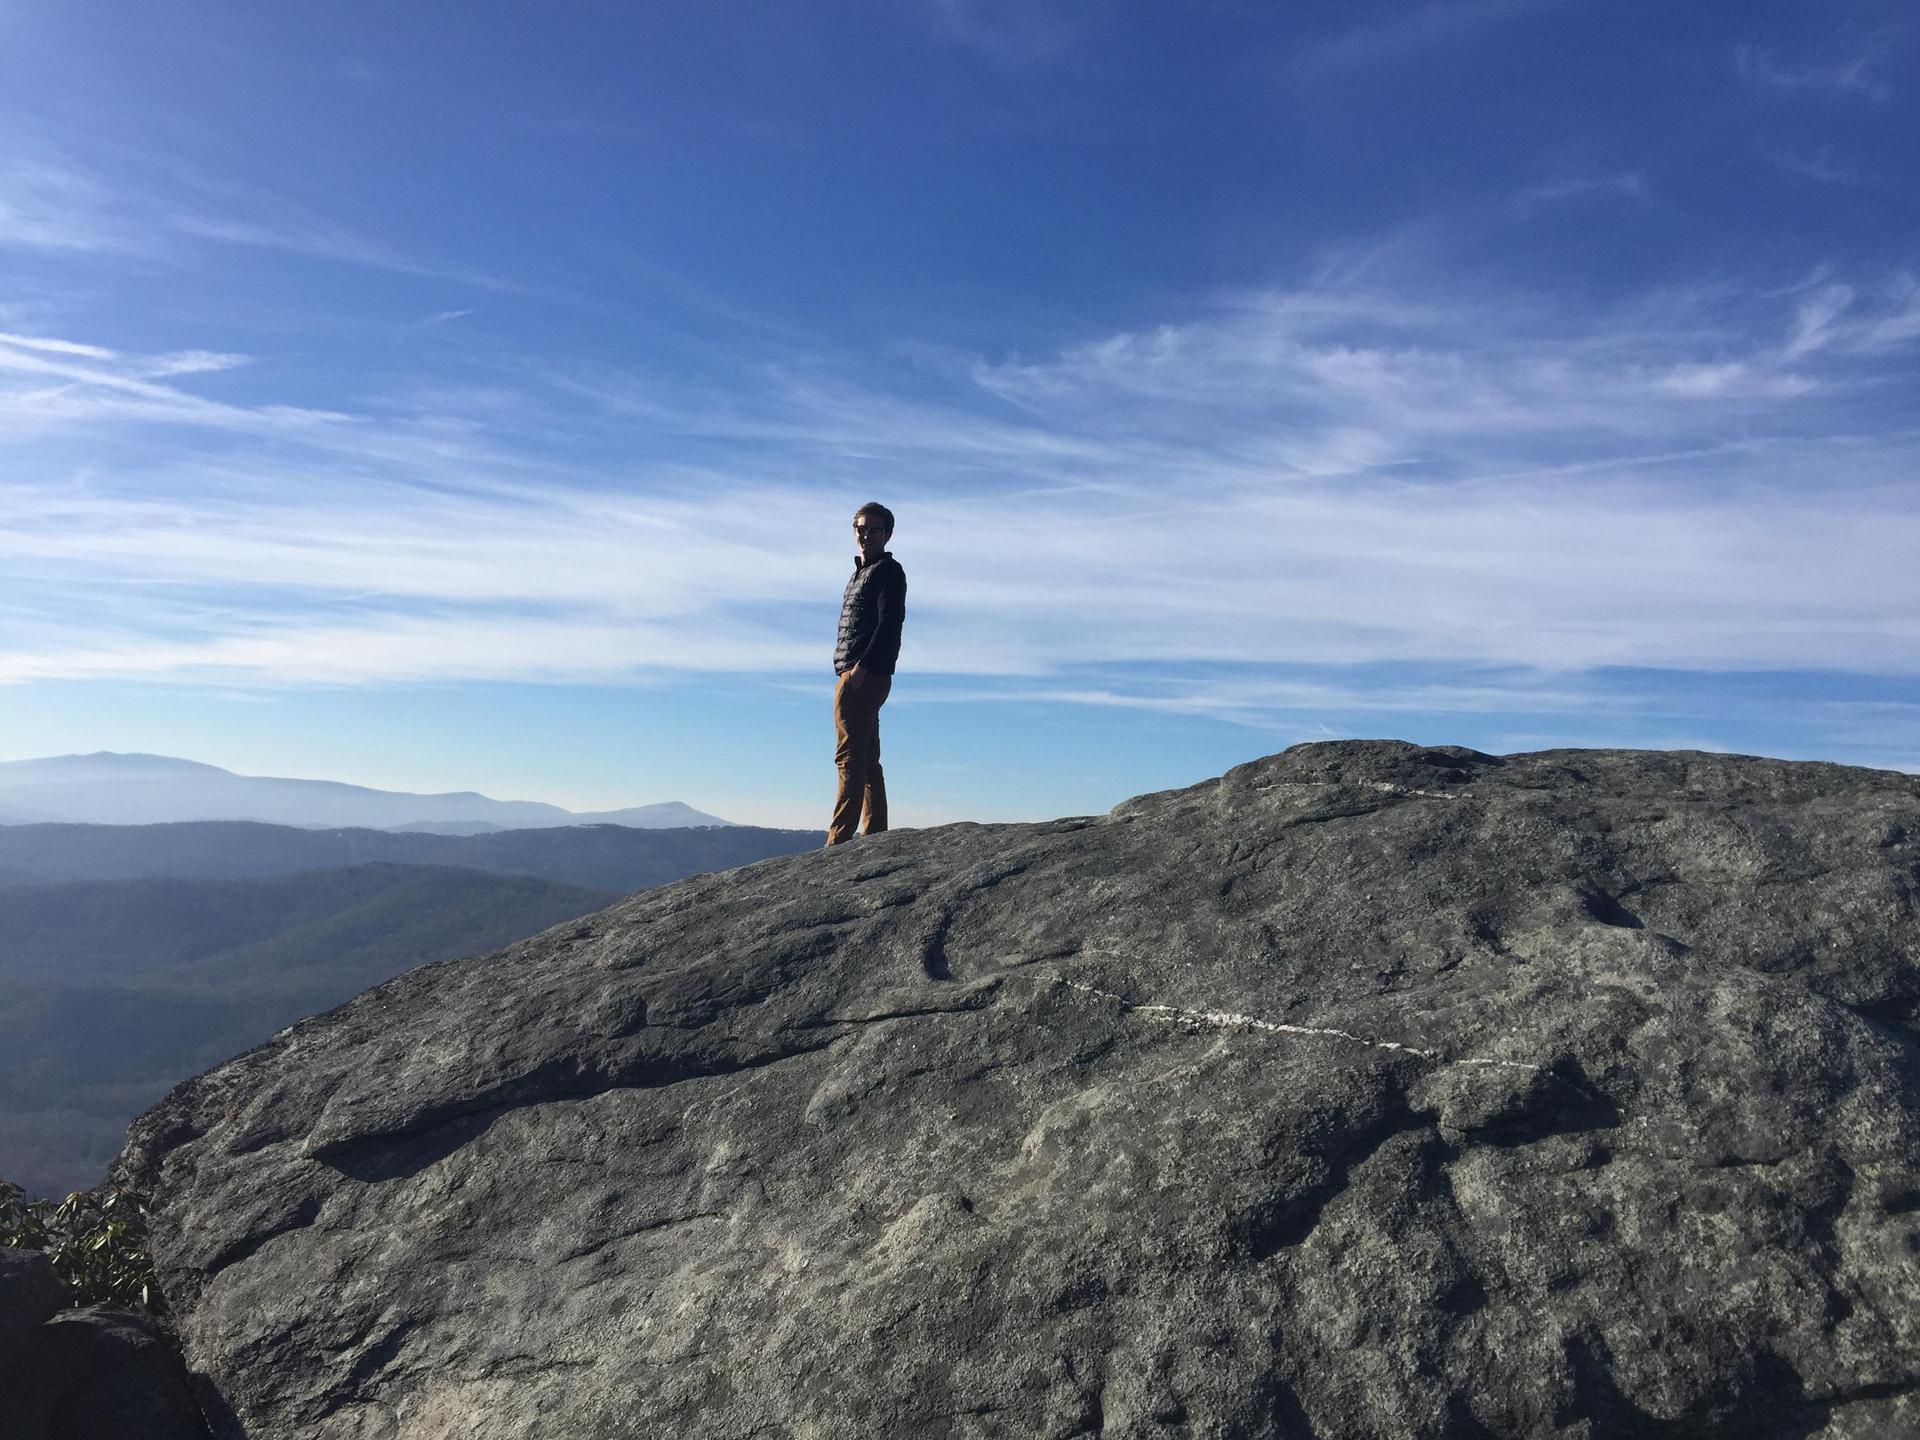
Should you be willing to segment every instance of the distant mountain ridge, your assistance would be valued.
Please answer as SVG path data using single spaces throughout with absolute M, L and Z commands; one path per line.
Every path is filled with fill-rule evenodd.
M 200 762 L 159 755 L 98 752 L 0 762 L 0 826 L 50 822 L 129 825 L 211 820 L 243 820 L 310 828 L 351 827 L 456 834 L 499 828 L 529 829 L 606 823 L 641 829 L 725 827 L 732 823 L 677 801 L 596 812 L 574 812 L 544 802 L 500 800 L 471 791 L 430 794 L 388 791 L 334 781 L 241 775 Z
M 532 876 L 561 883 L 624 893 L 705 871 L 728 869 L 769 857 L 819 847 L 823 832 L 774 830 L 743 826 L 647 830 L 611 825 L 552 826 L 463 836 L 357 828 L 317 830 L 244 821 L 197 821 L 133 826 L 49 824 L 0 826 L 0 886 L 78 881 L 249 879 L 372 864 L 438 865 L 496 874 Z

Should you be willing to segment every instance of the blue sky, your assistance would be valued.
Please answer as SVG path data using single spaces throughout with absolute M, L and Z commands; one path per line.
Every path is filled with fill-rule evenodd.
M 140 5 L 0 1 L 0 759 L 105 748 L 178 754 L 234 769 L 607 807 L 677 798 L 738 820 L 819 826 L 831 795 L 830 650 L 856 504 L 885 499 L 912 587 L 902 669 L 884 726 L 897 823 L 1087 813 L 1308 739 L 1375 734 L 1505 751 L 1563 745 L 1697 746 L 1920 770 L 1920 147 L 1912 143 L 1920 22 L 1906 3 L 1615 3 L 1543 0 L 1258 5 L 1237 0 L 891 0 L 887 3 Z

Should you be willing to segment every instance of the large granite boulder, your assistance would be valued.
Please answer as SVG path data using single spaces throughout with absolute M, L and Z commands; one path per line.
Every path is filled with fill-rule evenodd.
M 124 1164 L 151 1204 L 156 1259 L 189 1356 L 253 1440 L 466 1437 L 852 1437 L 1886 1436 L 1920 1434 L 1920 778 L 1696 753 L 1556 752 L 1511 757 L 1357 741 L 1299 747 L 1190 789 L 1137 798 L 1103 818 L 904 832 L 663 887 L 491 957 L 418 969 L 184 1086 L 137 1124 Z

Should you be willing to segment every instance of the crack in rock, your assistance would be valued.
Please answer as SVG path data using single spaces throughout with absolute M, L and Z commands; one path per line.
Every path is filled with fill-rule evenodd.
M 1061 985 L 1119 1004 L 1125 1012 L 1161 1016 L 1177 1023 L 1222 1029 L 1249 1029 L 1269 1033 L 1338 1039 L 1377 1049 L 1408 1054 L 1427 1060 L 1456 1064 L 1539 1072 L 1547 1067 L 1523 1062 L 1485 1058 L 1450 1059 L 1439 1052 L 1396 1041 L 1372 1039 L 1336 1028 L 1304 1026 L 1225 1011 L 1195 1010 L 1164 1004 L 1132 1002 L 1117 994 L 1084 983 L 1061 979 Z
M 670 1228 L 705 1220 L 726 1220 L 732 1218 L 722 1211 L 698 1211 L 684 1215 L 669 1215 L 655 1218 L 570 1251 L 561 1258 L 561 1264 L 592 1257 L 612 1245 Z

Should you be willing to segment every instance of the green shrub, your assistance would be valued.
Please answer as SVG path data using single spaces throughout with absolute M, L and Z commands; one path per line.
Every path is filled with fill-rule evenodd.
M 44 1251 L 58 1274 L 75 1292 L 73 1304 L 108 1304 L 158 1315 L 164 1313 L 164 1302 L 157 1288 L 149 1249 L 145 1202 L 140 1195 L 116 1185 L 69 1194 L 63 1201 L 29 1201 L 20 1187 L 0 1179 L 0 1245 Z

